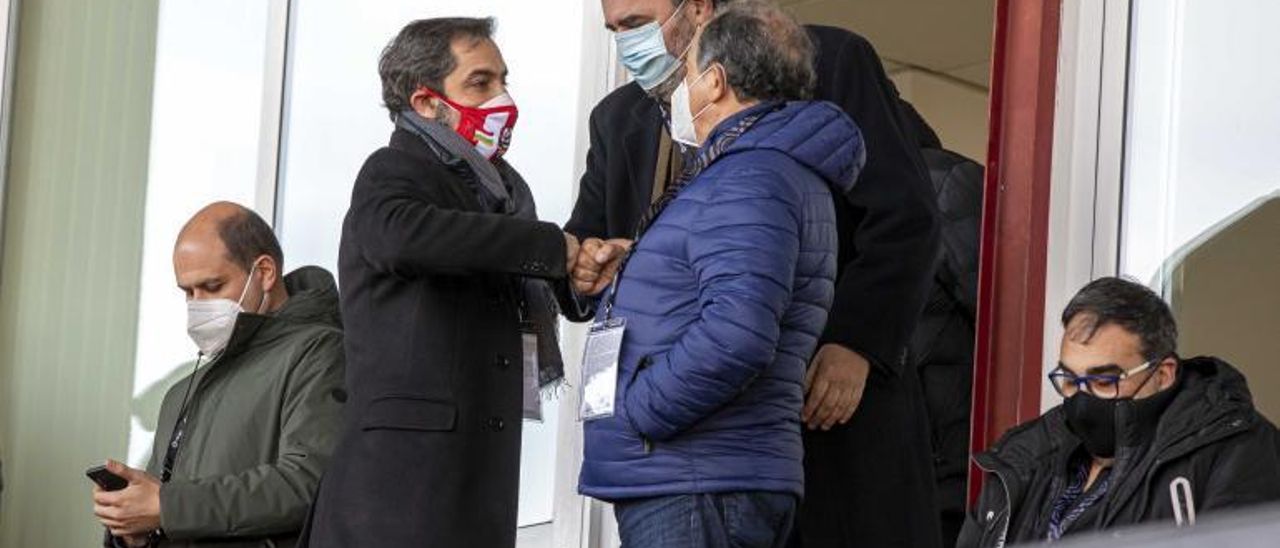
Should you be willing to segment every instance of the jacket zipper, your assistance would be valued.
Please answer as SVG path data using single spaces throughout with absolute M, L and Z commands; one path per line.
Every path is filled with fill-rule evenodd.
M 974 462 L 979 468 L 985 472 L 994 475 L 1000 483 L 1004 496 L 1004 510 L 1008 515 L 1005 517 L 1003 526 L 999 535 L 995 542 L 994 548 L 1003 548 L 1006 543 L 1008 530 L 1010 525 L 1011 517 L 1011 493 L 1009 492 L 1008 483 L 1000 471 L 985 466 L 975 457 Z M 995 514 L 992 519 L 999 516 Z M 987 532 L 991 532 L 990 527 Z
M 999 536 L 996 540 L 995 548 L 1002 548 L 1006 545 L 1007 535 L 1012 517 L 1011 510 L 1011 495 L 1008 488 L 1008 483 L 1000 473 L 992 471 L 996 478 L 1001 482 L 1001 486 L 1005 497 L 1006 514 L 1001 532 Z

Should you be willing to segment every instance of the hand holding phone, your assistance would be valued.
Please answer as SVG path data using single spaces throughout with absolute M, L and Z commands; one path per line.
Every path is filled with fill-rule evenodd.
M 116 491 L 124 488 L 128 486 L 128 481 L 122 477 L 111 472 L 103 464 L 89 468 L 86 472 L 86 476 L 99 486 L 103 491 Z

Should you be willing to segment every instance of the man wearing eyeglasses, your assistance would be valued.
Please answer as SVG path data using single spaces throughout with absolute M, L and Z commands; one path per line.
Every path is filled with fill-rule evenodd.
M 1037 419 L 1011 430 L 988 452 L 974 457 L 986 474 L 984 488 L 963 529 L 958 547 L 985 547 L 1028 542 L 1051 542 L 1068 535 L 1154 521 L 1193 524 L 1196 515 L 1280 499 L 1280 439 L 1274 426 L 1254 409 L 1245 378 L 1230 365 L 1212 356 L 1182 360 L 1176 354 L 1177 328 L 1168 305 L 1146 286 L 1117 278 L 1102 278 L 1087 285 L 1069 303 L 1061 318 L 1065 329 L 1058 365 L 1048 376 L 1064 402 Z

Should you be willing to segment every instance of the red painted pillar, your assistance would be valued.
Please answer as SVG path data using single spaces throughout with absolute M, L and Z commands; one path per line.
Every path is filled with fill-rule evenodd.
M 1061 0 L 996 0 L 990 112 L 990 135 L 984 196 L 973 392 L 971 451 L 983 452 L 1008 428 L 1038 415 L 1040 406 L 1045 282 L 1054 109 Z M 981 473 L 970 466 L 970 500 L 980 491 Z

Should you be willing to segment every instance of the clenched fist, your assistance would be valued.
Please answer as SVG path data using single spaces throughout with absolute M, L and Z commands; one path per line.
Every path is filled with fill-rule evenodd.
M 589 238 L 582 243 L 573 274 L 574 289 L 580 294 L 590 296 L 598 295 L 613 282 L 624 258 L 633 243 L 629 240 L 621 239 L 601 240 L 597 238 Z

